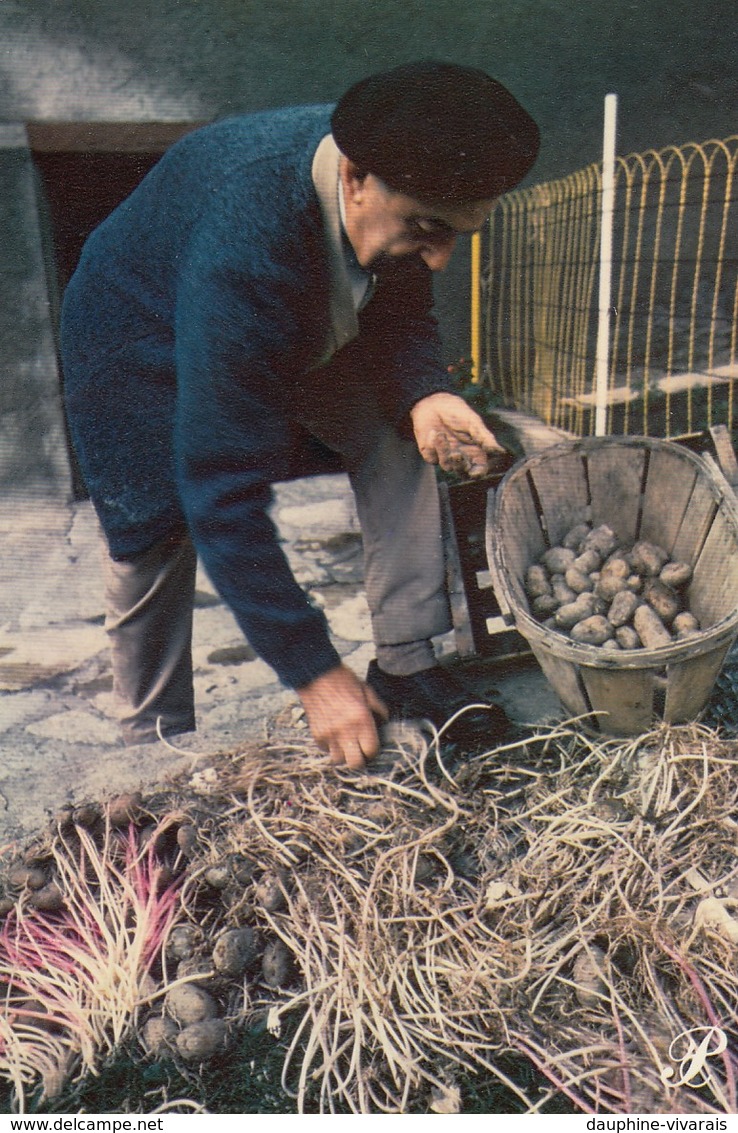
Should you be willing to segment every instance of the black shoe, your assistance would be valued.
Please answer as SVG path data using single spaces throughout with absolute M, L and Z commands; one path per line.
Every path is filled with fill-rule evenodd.
M 427 719 L 439 730 L 457 713 L 473 704 L 484 704 L 485 707 L 468 708 L 444 732 L 444 739 L 451 743 L 473 742 L 476 747 L 482 742 L 491 748 L 500 744 L 512 736 L 514 728 L 503 709 L 468 690 L 444 666 L 438 665 L 409 676 L 397 676 L 385 673 L 373 659 L 369 665 L 366 682 L 385 704 L 393 720 Z

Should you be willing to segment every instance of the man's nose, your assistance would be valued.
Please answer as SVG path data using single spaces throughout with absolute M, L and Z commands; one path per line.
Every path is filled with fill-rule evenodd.
M 450 260 L 456 245 L 457 236 L 450 236 L 441 243 L 435 243 L 431 246 L 422 249 L 420 253 L 421 257 L 428 267 L 433 271 L 443 271 L 447 266 Z

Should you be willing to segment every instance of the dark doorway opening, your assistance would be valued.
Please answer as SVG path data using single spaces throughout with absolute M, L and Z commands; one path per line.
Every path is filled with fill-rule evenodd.
M 38 181 L 40 213 L 47 275 L 58 361 L 58 318 L 63 290 L 74 271 L 86 238 L 133 190 L 168 148 L 181 137 L 199 126 L 201 122 L 34 122 L 26 124 L 27 137 Z M 67 439 L 75 498 L 84 499 L 86 492 L 67 432 Z M 58 371 L 63 382 L 61 367 L 58 363 Z

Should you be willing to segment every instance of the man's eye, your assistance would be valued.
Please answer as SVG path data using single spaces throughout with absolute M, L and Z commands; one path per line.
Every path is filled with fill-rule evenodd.
M 405 223 L 410 234 L 417 238 L 441 240 L 442 241 L 446 240 L 454 233 L 438 223 L 431 220 L 419 218 L 411 218 Z

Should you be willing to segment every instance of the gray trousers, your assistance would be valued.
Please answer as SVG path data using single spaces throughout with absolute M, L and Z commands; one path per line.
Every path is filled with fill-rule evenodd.
M 318 374 L 300 418 L 305 437 L 314 437 L 342 458 L 354 493 L 363 538 L 366 593 L 375 641 L 379 647 L 426 640 L 451 629 L 435 470 L 422 460 L 414 441 L 386 423 L 367 390 L 345 385 L 331 368 Z M 106 555 L 107 632 L 111 643 L 114 682 L 124 740 L 138 744 L 155 738 L 158 717 L 163 735 L 195 729 L 191 650 L 196 554 L 189 539 L 161 542 L 134 560 L 115 561 Z M 290 474 L 301 474 L 297 465 Z

